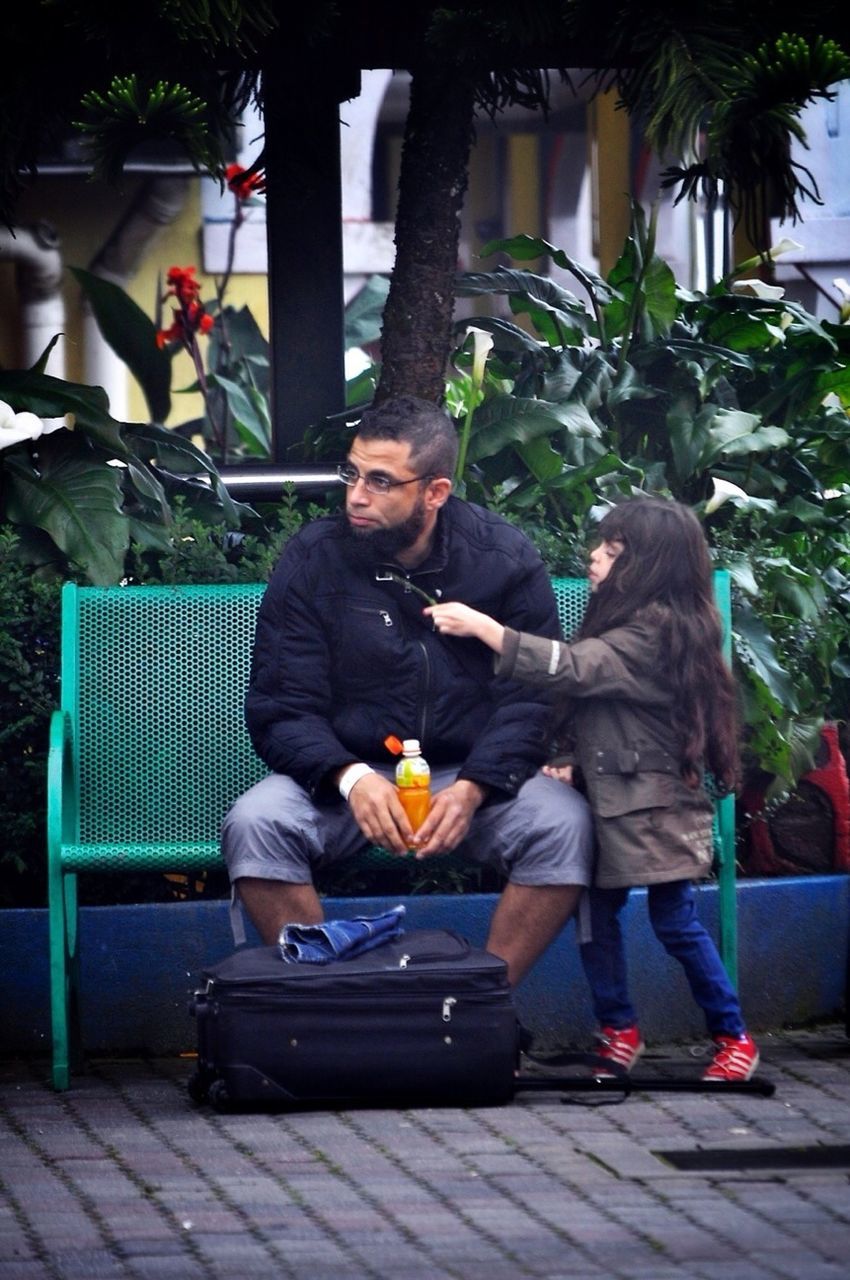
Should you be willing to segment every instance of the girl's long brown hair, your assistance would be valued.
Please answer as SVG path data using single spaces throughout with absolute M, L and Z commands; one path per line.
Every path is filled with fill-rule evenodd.
M 672 721 L 681 745 L 684 779 L 691 785 L 698 786 L 703 765 L 726 790 L 734 790 L 739 778 L 739 743 L 736 688 L 722 651 L 722 624 L 715 602 L 711 559 L 700 522 L 690 508 L 672 500 L 644 496 L 622 502 L 607 513 L 598 527 L 599 540 L 623 543 L 623 550 L 591 599 L 575 639 L 595 637 L 630 620 L 640 611 L 657 622 L 661 630 L 665 667 L 674 694 Z

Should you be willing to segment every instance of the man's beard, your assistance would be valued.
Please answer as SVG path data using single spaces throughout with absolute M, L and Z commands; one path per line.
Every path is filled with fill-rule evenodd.
M 352 527 L 345 512 L 341 513 L 342 527 L 346 536 L 349 551 L 357 562 L 369 568 L 395 561 L 398 554 L 414 544 L 424 529 L 426 517 L 424 502 L 420 499 L 408 517 L 398 525 L 366 531 Z

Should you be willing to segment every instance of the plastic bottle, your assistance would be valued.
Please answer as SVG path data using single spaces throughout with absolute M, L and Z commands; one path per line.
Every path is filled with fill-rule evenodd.
M 399 798 L 406 812 L 414 832 L 419 828 L 428 813 L 431 803 L 430 780 L 430 767 L 420 753 L 420 742 L 415 739 L 406 739 L 402 743 L 403 754 L 396 767 L 395 780 Z

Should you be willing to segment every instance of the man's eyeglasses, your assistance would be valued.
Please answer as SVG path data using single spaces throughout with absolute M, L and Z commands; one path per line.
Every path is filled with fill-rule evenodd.
M 367 491 L 373 494 L 382 495 L 388 493 L 391 489 L 413 483 L 432 479 L 430 475 L 415 476 L 407 480 L 399 480 L 391 478 L 379 472 L 369 472 L 364 475 L 352 463 L 338 465 L 337 474 L 340 481 L 348 487 L 353 487 L 361 478 Z

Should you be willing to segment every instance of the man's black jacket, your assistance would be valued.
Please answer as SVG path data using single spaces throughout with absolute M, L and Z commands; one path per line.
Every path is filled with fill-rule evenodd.
M 402 582 L 377 580 L 385 570 L 365 567 L 354 555 L 340 516 L 314 520 L 287 543 L 260 605 L 245 716 L 256 751 L 271 770 L 291 775 L 317 798 L 330 798 L 327 775 L 354 761 L 392 763 L 383 739 L 417 737 L 430 764 L 458 764 L 459 775 L 511 796 L 546 757 L 551 712 L 543 694 L 493 676 L 493 654 L 477 639 L 440 636 L 421 613 L 426 601 Z M 460 600 L 519 630 L 552 637 L 561 636 L 556 605 L 546 568 L 527 537 L 498 515 L 453 497 L 440 512 L 432 554 L 409 575 L 397 565 L 386 567 L 437 600 Z

